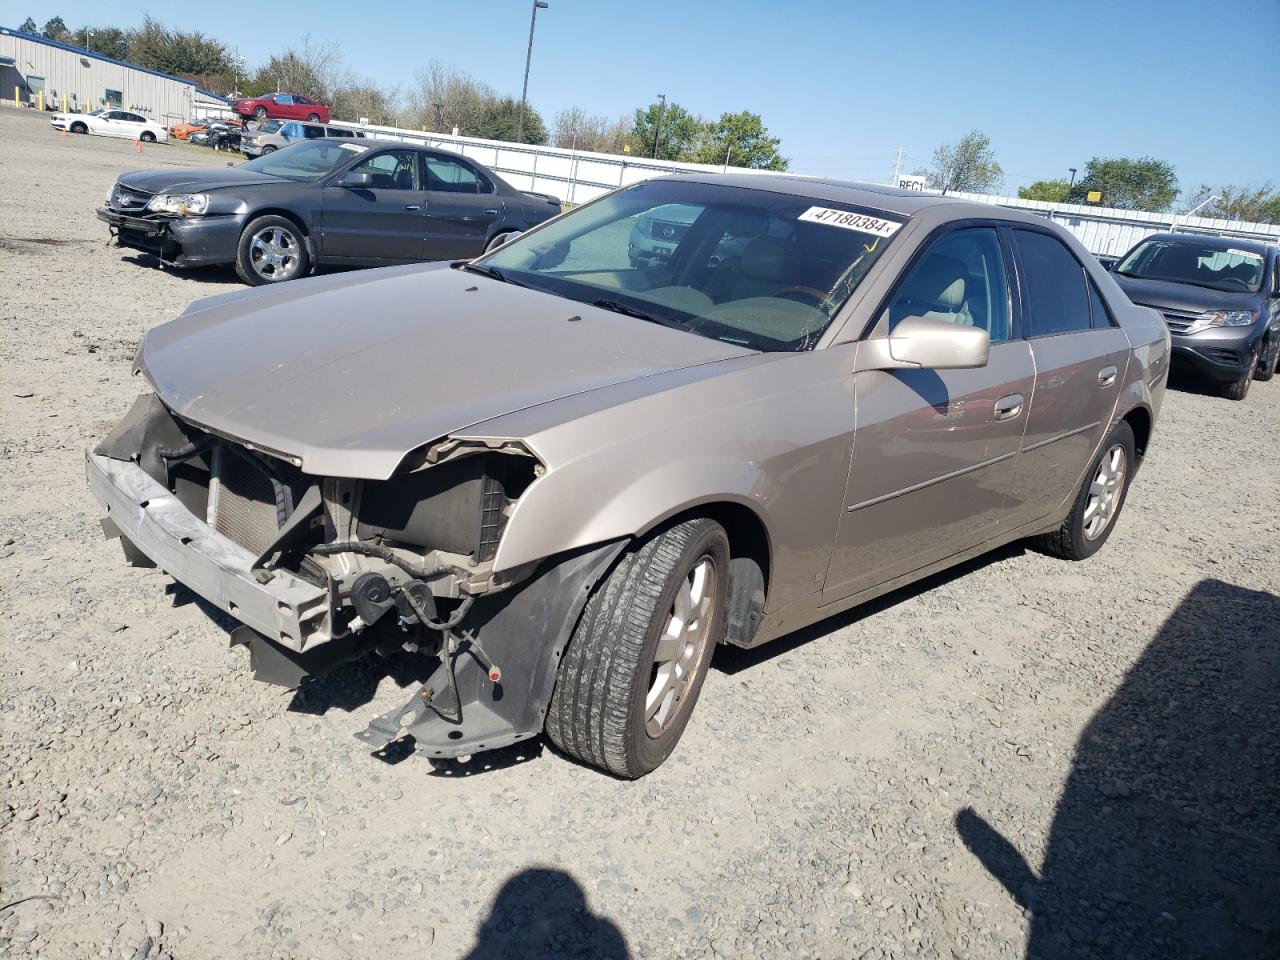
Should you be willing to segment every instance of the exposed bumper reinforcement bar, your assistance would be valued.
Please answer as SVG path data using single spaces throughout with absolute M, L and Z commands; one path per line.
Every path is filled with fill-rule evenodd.
M 137 551 L 193 591 L 281 647 L 301 653 L 331 639 L 329 592 L 284 571 L 276 571 L 268 584 L 261 583 L 252 575 L 255 554 L 220 534 L 190 512 L 177 498 L 136 464 L 86 452 L 86 471 L 90 489 L 108 512 L 104 529 L 109 537 L 118 533 L 126 542 L 126 556 L 138 563 Z

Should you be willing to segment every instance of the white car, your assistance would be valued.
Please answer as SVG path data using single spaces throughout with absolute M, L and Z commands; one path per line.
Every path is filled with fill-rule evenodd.
M 56 129 L 78 134 L 92 134 L 116 137 L 147 142 L 167 141 L 169 132 L 160 124 L 134 112 L 117 109 L 94 111 L 90 113 L 55 113 L 51 119 L 51 125 Z

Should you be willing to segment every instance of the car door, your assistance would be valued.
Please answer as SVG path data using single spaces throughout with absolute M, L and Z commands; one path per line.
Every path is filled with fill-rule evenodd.
M 1029 226 L 1010 230 L 1024 306 L 1025 330 L 1037 370 L 1034 394 L 1029 405 L 1026 429 L 1010 500 L 1010 519 L 1017 524 L 1049 515 L 1073 494 L 1086 467 L 1109 428 L 1127 368 L 1130 346 L 1126 334 L 1112 319 L 1101 294 L 1072 250 L 1054 233 Z
M 123 112 L 112 110 L 98 116 L 90 126 L 91 130 L 100 135 L 114 137 L 123 137 L 129 135 L 123 120 Z
M 424 162 L 427 190 L 426 259 L 466 259 L 481 255 L 496 221 L 502 216 L 503 206 L 493 184 L 479 171 L 461 160 L 439 154 L 424 153 Z
M 123 124 L 125 131 L 124 135 L 131 139 L 135 140 L 140 138 L 143 131 L 147 129 L 147 124 L 146 120 L 143 116 L 128 112 L 122 114 L 124 119 Z
M 915 259 L 892 295 L 875 335 L 887 334 L 908 315 L 983 327 L 992 341 L 987 365 L 974 369 L 865 371 L 854 374 L 854 444 L 845 497 L 823 595 L 824 602 L 849 597 L 953 555 L 993 537 L 1001 527 L 1035 376 L 1029 344 L 1018 336 L 1016 300 L 1012 294 L 1012 260 L 994 223 L 968 222 L 935 237 Z
M 422 187 L 418 150 L 410 149 L 386 149 L 371 154 L 323 188 L 321 259 L 361 263 L 419 261 L 423 256 L 426 195 Z M 368 173 L 372 182 L 366 187 L 339 186 L 347 174 Z M 361 153 L 369 152 L 364 146 L 344 143 L 341 148 Z

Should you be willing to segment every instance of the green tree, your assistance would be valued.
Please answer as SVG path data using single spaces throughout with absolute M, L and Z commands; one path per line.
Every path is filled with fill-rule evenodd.
M 126 59 L 128 55 L 128 35 L 124 30 L 114 27 L 91 27 L 78 29 L 74 34 L 75 40 L 80 46 L 116 59 Z
M 696 149 L 684 159 L 707 164 L 723 164 L 727 161 L 730 165 L 758 169 L 781 171 L 788 169 L 788 160 L 779 153 L 780 140 L 770 136 L 759 115 L 744 111 L 739 113 L 724 113 L 718 120 L 704 126 L 701 140 Z
M 1116 158 L 1104 159 L 1095 157 L 1089 161 L 1084 175 L 1071 190 L 1068 199 L 1073 202 L 1087 202 L 1088 192 L 1101 192 L 1100 204 L 1107 207 L 1162 212 L 1170 208 L 1179 190 L 1172 164 L 1153 158 Z
M 230 56 L 224 44 L 199 32 L 187 32 L 172 30 L 147 15 L 142 26 L 129 34 L 127 57 L 129 61 L 143 67 L 172 74 L 192 76 L 230 73 L 233 67 Z
M 45 38 L 64 42 L 70 38 L 70 33 L 65 23 L 61 17 L 55 15 L 47 21 L 42 30 L 41 33 Z
M 1069 193 L 1070 183 L 1067 179 L 1054 179 L 1037 181 L 1027 186 L 1018 188 L 1018 197 L 1022 199 L 1059 203 L 1065 201 Z
M 667 160 L 687 160 L 692 155 L 703 138 L 706 124 L 673 101 L 664 107 L 659 103 L 654 103 L 644 108 L 637 108 L 634 114 L 631 133 L 631 151 L 633 155 L 654 157 Z
M 30 35 L 38 35 L 39 31 L 38 26 L 32 17 L 28 16 L 18 28 L 19 32 Z
M 490 98 L 482 106 L 474 132 L 468 135 L 489 139 L 510 142 L 521 142 L 529 144 L 546 144 L 548 137 L 548 132 L 543 118 L 532 106 L 526 105 L 522 140 L 517 140 L 518 119 L 520 104 L 513 96 Z
M 1227 185 L 1214 188 L 1204 183 L 1185 205 L 1187 213 L 1209 200 L 1199 211 L 1197 216 L 1212 217 L 1263 223 L 1280 223 L 1280 194 L 1268 180 L 1257 186 L 1241 186 Z
M 1003 171 L 996 159 L 988 136 L 975 129 L 964 136 L 957 143 L 941 145 L 935 150 L 931 167 L 923 171 L 929 187 L 942 191 L 987 192 L 995 190 L 1003 180 Z

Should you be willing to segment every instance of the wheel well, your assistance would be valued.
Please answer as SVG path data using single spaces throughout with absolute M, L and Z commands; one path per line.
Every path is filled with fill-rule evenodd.
M 245 229 L 254 220 L 263 216 L 279 216 L 292 222 L 301 231 L 308 248 L 308 254 L 314 264 L 316 257 L 316 251 L 308 229 L 304 222 L 294 213 L 286 209 L 276 208 L 267 208 L 256 210 L 245 219 Z
M 1150 412 L 1145 407 L 1136 407 L 1125 415 L 1122 419 L 1128 423 L 1134 435 L 1136 452 L 1140 460 L 1144 457 L 1152 426 L 1152 420 Z
M 771 570 L 771 548 L 767 529 L 758 515 L 747 506 L 731 502 L 713 502 L 701 505 L 668 522 L 676 523 L 683 519 L 700 516 L 717 521 L 727 531 L 730 547 L 730 571 L 728 621 L 725 642 L 740 646 L 749 646 L 761 619 L 767 602 Z

